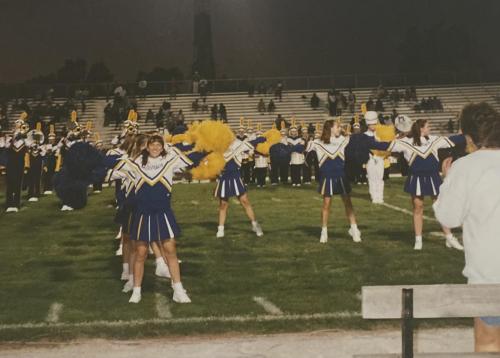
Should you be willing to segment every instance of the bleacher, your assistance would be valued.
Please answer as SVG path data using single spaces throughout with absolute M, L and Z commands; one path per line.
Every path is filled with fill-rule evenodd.
M 161 96 L 149 96 L 137 99 L 140 118 L 139 122 L 141 130 L 146 131 L 155 130 L 155 122 L 145 123 L 146 113 L 151 108 L 155 114 L 165 99 L 171 103 L 171 110 L 175 113 L 182 109 L 187 122 L 206 119 L 210 118 L 210 108 L 214 104 L 225 103 L 229 125 L 234 128 L 239 127 L 240 117 L 244 117 L 246 123 L 250 122 L 255 127 L 259 122 L 264 130 L 270 128 L 279 113 L 288 121 L 293 117 L 300 123 L 320 123 L 329 117 L 326 106 L 328 90 L 324 89 L 303 91 L 284 91 L 282 101 L 275 100 L 273 95 L 255 95 L 251 97 L 245 92 L 221 93 L 210 94 L 207 98 L 209 111 L 204 113 L 192 111 L 191 104 L 199 96 L 192 94 L 180 94 L 174 99 L 170 99 L 168 95 Z M 396 108 L 398 113 L 409 115 L 412 119 L 429 118 L 434 134 L 447 134 L 447 124 L 449 119 L 456 119 L 462 107 L 467 103 L 485 101 L 500 111 L 500 102 L 497 96 L 500 92 L 500 84 L 479 84 L 473 85 L 429 87 L 416 87 L 418 99 L 437 96 L 441 101 L 445 110 L 438 112 L 426 112 L 416 113 L 413 109 L 415 102 L 406 102 L 401 100 Z M 93 130 L 99 132 L 105 144 L 109 144 L 110 139 L 121 131 L 112 123 L 107 127 L 103 127 L 104 119 L 104 109 L 107 101 L 103 98 L 93 98 L 86 100 L 86 110 L 83 114 L 78 109 L 78 121 L 83 124 L 89 120 L 93 121 Z M 360 104 L 367 101 L 369 97 L 373 95 L 373 89 L 353 89 L 357 101 L 355 111 L 360 114 Z M 277 109 L 272 113 L 259 114 L 257 106 L 260 98 L 264 98 L 266 104 L 273 98 Z M 322 106 L 314 111 L 310 106 L 309 99 L 315 91 L 320 98 Z M 20 111 L 12 110 L 12 103 L 8 104 L 8 117 L 12 129 L 12 123 L 19 117 Z M 390 100 L 384 100 L 385 115 L 390 115 L 394 107 Z M 345 110 L 341 118 L 347 122 L 351 120 L 352 114 Z M 66 123 L 58 123 L 55 128 L 60 129 Z M 55 99 L 54 103 L 63 103 L 64 99 Z M 34 101 L 27 100 L 30 105 L 35 105 Z M 348 89 L 338 89 L 346 94 Z M 390 92 L 392 88 L 386 88 Z

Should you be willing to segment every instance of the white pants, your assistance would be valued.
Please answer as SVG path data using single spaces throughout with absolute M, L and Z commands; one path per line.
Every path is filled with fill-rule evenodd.
M 384 159 L 385 158 L 371 155 L 369 160 L 366 166 L 368 183 L 369 185 L 369 191 L 371 198 L 372 202 L 383 202 L 384 196 L 384 183 L 383 179 L 384 173 Z

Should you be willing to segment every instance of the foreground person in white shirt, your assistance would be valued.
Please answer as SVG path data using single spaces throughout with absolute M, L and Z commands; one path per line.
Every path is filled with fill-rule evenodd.
M 500 128 L 500 115 L 484 104 L 466 106 L 460 119 L 465 133 L 473 120 L 478 126 L 472 129 L 470 136 L 479 149 L 471 154 L 459 159 L 451 165 L 451 158 L 446 160 L 443 165 L 443 173 L 447 176 L 440 188 L 440 195 L 434 205 L 434 209 L 436 217 L 442 225 L 452 228 L 462 226 L 465 257 L 465 266 L 463 273 L 470 284 L 500 284 Z M 500 352 L 500 317 L 482 317 L 475 319 L 475 347 L 476 351 Z

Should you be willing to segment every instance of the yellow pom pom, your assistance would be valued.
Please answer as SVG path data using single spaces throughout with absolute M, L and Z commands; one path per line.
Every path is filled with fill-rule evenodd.
M 220 121 L 206 120 L 197 125 L 192 131 L 188 131 L 195 144 L 194 150 L 197 151 L 213 152 L 224 153 L 234 140 L 235 138 L 234 134 L 228 125 Z
M 76 122 L 77 120 L 77 113 L 74 109 L 71 113 L 71 122 Z
M 191 172 L 193 179 L 198 180 L 214 179 L 221 173 L 224 168 L 225 164 L 226 164 L 222 153 L 212 152 L 201 161 L 200 165 L 192 169 Z
M 256 147 L 256 151 L 264 155 L 269 155 L 269 151 L 271 146 L 280 142 L 281 138 L 281 134 L 280 133 L 277 129 L 273 128 L 265 132 L 263 135 L 266 139 L 266 141 L 262 143 L 259 143 Z

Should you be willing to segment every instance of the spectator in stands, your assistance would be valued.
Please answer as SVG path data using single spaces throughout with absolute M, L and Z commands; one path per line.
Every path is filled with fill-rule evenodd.
M 227 123 L 227 111 L 225 106 L 222 102 L 221 104 L 220 102 L 218 110 L 219 118 L 220 119 L 225 123 Z
M 375 106 L 375 111 L 378 112 L 383 112 L 384 110 L 384 106 L 382 101 L 379 97 L 379 99 L 377 99 Z
M 453 133 L 454 131 L 454 122 L 452 118 L 450 118 L 447 123 L 447 129 L 449 133 Z
M 198 111 L 200 107 L 199 103 L 199 99 L 195 99 L 192 103 L 191 107 L 192 109 L 192 111 L 196 112 L 194 113 L 198 112 Z
M 274 100 L 272 99 L 271 98 L 267 107 L 267 111 L 270 113 L 274 113 L 275 109 L 276 111 L 276 106 Z
M 485 103 L 467 105 L 462 111 L 460 118 L 460 125 L 464 134 L 468 136 L 469 147 L 475 147 L 480 149 L 468 155 L 457 160 L 452 164 L 452 157 L 445 159 L 442 166 L 445 179 L 440 188 L 440 194 L 433 206 L 436 217 L 441 224 L 449 228 L 463 227 L 463 236 L 465 259 L 465 267 L 462 274 L 467 277 L 469 284 L 500 284 L 500 226 L 497 221 L 500 216 L 500 188 L 497 183 L 500 176 L 500 116 L 492 107 Z M 500 317 L 481 317 L 474 319 L 475 352 L 500 352 Z
M 378 100 L 384 99 L 387 95 L 387 91 L 382 84 L 378 84 L 380 85 L 377 87 L 375 95 Z
M 348 105 L 350 113 L 354 113 L 355 110 L 356 98 L 355 94 L 352 91 L 352 89 L 349 89 L 348 96 Z
M 154 122 L 155 118 L 155 116 L 151 108 L 150 108 L 147 113 L 146 116 L 145 123 L 148 123 L 149 121 Z
M 279 99 L 280 103 L 282 100 L 283 85 L 282 81 L 278 81 L 278 82 L 275 89 L 275 98 Z
M 182 109 L 180 109 L 177 115 L 176 121 L 177 123 L 177 125 L 183 125 L 185 121 L 185 117 Z
M 282 124 L 283 122 L 286 129 L 287 127 L 288 129 L 289 125 L 288 121 L 284 118 L 283 118 L 281 114 L 278 114 L 278 115 L 275 120 L 275 125 L 276 129 L 281 130 L 282 128 Z
M 199 81 L 199 86 L 200 96 L 205 99 L 208 93 L 208 81 L 204 78 Z
M 327 96 L 329 113 L 330 116 L 336 116 L 337 114 L 337 98 L 334 91 L 329 91 Z
M 258 104 L 258 108 L 257 108 L 259 113 L 262 115 L 264 114 L 266 110 L 266 106 L 263 98 L 261 98 Z
M 214 104 L 211 108 L 211 119 L 216 120 L 218 116 L 218 108 L 217 104 Z
M 199 88 L 200 76 L 198 72 L 199 71 L 195 71 L 193 75 L 192 82 L 192 92 L 196 94 L 199 93 Z
M 375 105 L 372 98 L 373 97 L 369 97 L 368 101 L 366 103 L 366 110 L 369 111 L 375 111 Z
M 202 99 L 201 112 L 204 113 L 208 112 L 208 104 L 206 102 L 206 97 L 205 97 Z
M 411 88 L 410 86 L 410 99 L 414 101 L 417 101 L 417 94 L 416 89 L 413 85 Z
M 145 99 L 146 95 L 147 84 L 148 84 L 146 80 L 145 79 L 141 79 L 138 83 L 138 93 L 140 98 Z
M 399 114 L 395 108 L 393 108 L 393 110 L 391 114 L 391 119 L 394 123 L 395 119 L 399 116 Z
M 394 106 L 398 106 L 398 104 L 400 100 L 401 96 L 398 89 L 397 88 L 392 91 L 390 96 L 392 103 Z
M 313 110 L 315 110 L 319 107 L 320 101 L 319 97 L 317 96 L 316 92 L 314 92 L 310 100 L 310 105 Z
M 168 101 L 164 100 L 161 106 L 164 111 L 167 112 L 171 109 L 171 105 Z

